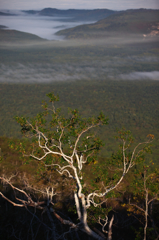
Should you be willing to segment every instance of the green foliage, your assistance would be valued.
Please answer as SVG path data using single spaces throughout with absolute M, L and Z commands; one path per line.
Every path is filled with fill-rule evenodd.
M 78 154 L 84 154 L 85 157 L 88 157 L 88 163 L 95 161 L 96 155 L 103 145 L 102 141 L 91 132 L 91 129 L 100 125 L 104 125 L 108 124 L 108 118 L 106 118 L 102 112 L 96 117 L 88 118 L 82 118 L 79 113 L 77 109 L 69 109 L 67 117 L 65 117 L 61 114 L 59 109 L 56 110 L 55 106 L 55 102 L 59 101 L 59 97 L 56 96 L 52 93 L 48 93 L 47 96 L 51 105 L 50 107 L 46 102 L 43 102 L 44 111 L 37 115 L 29 121 L 23 117 L 15 117 L 16 121 L 20 124 L 21 128 L 21 132 L 27 137 L 32 136 L 33 140 L 28 149 L 27 152 L 33 152 L 38 157 L 43 155 L 42 149 L 37 145 L 43 146 L 47 143 L 47 147 L 54 151 L 58 150 L 57 145 L 58 147 L 59 142 L 67 153 L 67 154 L 71 154 L 72 150 L 76 144 L 77 139 L 83 134 L 89 130 L 90 136 L 84 136 L 80 140 L 76 149 L 77 149 Z M 26 154 L 25 149 L 24 142 L 19 141 L 19 144 L 16 144 L 15 149 L 19 151 L 24 155 Z M 51 164 L 53 161 L 53 156 L 49 155 L 44 160 L 46 164 Z M 42 138 L 42 140 L 38 138 L 36 139 L 38 132 Z M 11 142 L 10 147 L 13 148 L 13 144 Z
M 135 140 L 134 139 L 131 134 L 131 131 L 129 130 L 125 130 L 125 128 L 123 128 L 119 131 L 118 132 L 118 136 L 116 136 L 116 140 L 117 139 L 128 141 L 128 143 L 132 144 L 131 143 Z
M 155 239 L 157 233 L 156 229 L 157 225 L 157 220 L 155 224 L 154 218 L 159 208 L 155 208 L 154 203 L 158 201 L 159 189 L 158 190 L 159 182 L 159 170 L 157 169 L 151 168 L 154 164 L 152 160 L 150 160 L 148 165 L 143 159 L 142 159 L 135 168 L 133 172 L 133 178 L 130 183 L 129 187 L 129 191 L 133 192 L 132 193 L 132 199 L 129 199 L 129 203 L 127 205 L 123 203 L 123 206 L 127 206 L 127 211 L 128 211 L 130 215 L 135 215 L 143 225 L 137 230 L 134 229 L 136 236 L 135 240 L 143 239 L 144 227 L 142 227 L 146 224 L 147 224 L 146 231 L 146 239 Z M 149 136 L 152 137 L 154 136 Z
M 158 190 L 159 182 L 159 172 L 157 168 L 155 169 L 151 167 L 154 165 L 154 164 L 152 160 L 151 160 L 148 165 L 145 161 L 143 161 L 139 163 L 134 171 L 134 178 L 130 184 L 130 187 L 133 187 L 133 193 L 135 197 L 145 198 L 145 187 L 148 189 L 149 195 L 152 199 L 155 195 L 159 194 L 159 188 Z M 145 186 L 143 185 L 145 184 Z
M 135 240 L 142 240 L 144 238 L 143 229 L 142 227 L 139 227 L 139 229 L 135 229 L 135 227 L 132 227 L 132 230 L 135 234 L 136 235 Z M 152 228 L 148 228 L 147 231 L 147 238 L 146 239 L 152 240 L 156 239 L 156 237 L 154 233 L 154 229 Z

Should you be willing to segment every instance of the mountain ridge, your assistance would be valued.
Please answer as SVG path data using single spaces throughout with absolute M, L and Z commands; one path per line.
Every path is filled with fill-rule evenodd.
M 158 10 L 136 9 L 138 10 L 131 10 L 121 11 L 112 15 L 107 17 L 107 18 L 100 20 L 95 23 L 82 25 L 72 28 L 59 31 L 55 34 L 66 36 L 64 37 L 68 39 L 75 38 L 82 38 L 101 37 L 108 36 L 111 34 L 115 34 L 117 35 L 122 33 L 129 34 L 134 34 L 149 35 L 153 32 L 157 35 L 159 34 L 159 10 Z
M 45 8 L 38 12 L 33 10 L 23 11 L 23 12 L 31 14 L 37 14 L 43 16 L 49 16 L 56 17 L 58 16 L 63 17 L 67 17 L 72 18 L 72 21 L 97 21 L 107 17 L 117 12 L 117 11 L 106 9 L 95 9 L 91 10 L 83 9 L 72 9 L 62 10 L 55 8 Z

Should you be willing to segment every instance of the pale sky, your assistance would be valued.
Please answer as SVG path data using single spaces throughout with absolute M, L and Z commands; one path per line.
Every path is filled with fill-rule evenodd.
M 40 10 L 48 7 L 62 9 L 89 9 L 104 8 L 114 10 L 124 10 L 129 9 L 144 8 L 159 9 L 159 0 L 55 0 L 26 0 L 0 0 L 0 9 L 17 10 L 32 10 L 30 9 L 36 10 Z

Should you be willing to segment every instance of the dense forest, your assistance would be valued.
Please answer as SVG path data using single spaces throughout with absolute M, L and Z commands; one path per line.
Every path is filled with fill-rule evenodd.
M 0 119 L 2 128 L 1 129 L 1 136 L 20 137 L 20 129 L 14 120 L 14 116 L 25 116 L 31 117 L 40 111 L 42 100 L 45 100 L 45 95 L 51 90 L 59 94 L 61 101 L 60 107 L 65 114 L 67 111 L 68 107 L 77 108 L 83 116 L 87 117 L 96 116 L 101 111 L 103 111 L 105 115 L 109 117 L 109 124 L 105 130 L 100 132 L 101 136 L 105 143 L 104 154 L 109 155 L 113 152 L 116 147 L 114 143 L 114 136 L 116 135 L 116 131 L 124 127 L 131 130 L 137 141 L 138 140 L 143 140 L 150 133 L 155 135 L 155 140 L 153 146 L 154 161 L 158 164 L 158 105 L 158 82 L 154 81 L 100 81 L 66 82 L 49 84 L 34 84 L 28 85 L 16 84 L 1 84 L 1 90 L 4 94 L 1 98 L 1 115 Z

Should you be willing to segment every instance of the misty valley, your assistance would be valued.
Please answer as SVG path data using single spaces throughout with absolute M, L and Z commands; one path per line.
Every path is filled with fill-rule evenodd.
M 107 239 L 110 234 L 109 240 L 123 239 L 138 240 L 142 239 L 152 240 L 157 239 L 159 231 L 158 185 L 159 181 L 159 133 L 158 129 L 159 109 L 159 10 L 150 10 L 142 9 L 122 11 L 102 10 L 61 10 L 48 8 L 40 11 L 32 11 L 0 12 L 0 159 L 0 207 L 5 205 L 0 210 L 0 238 L 7 239 L 37 240 L 66 239 Z M 73 151 L 75 161 L 74 165 L 78 170 L 77 183 L 73 180 L 77 177 L 68 178 L 67 174 L 61 175 L 59 164 L 64 164 L 64 159 L 68 161 L 73 143 L 75 137 L 81 136 L 80 131 L 85 132 L 89 123 L 94 131 L 87 134 L 79 143 L 79 147 Z M 91 191 L 95 194 L 104 189 L 111 189 L 114 185 L 116 190 L 102 196 L 103 203 L 94 195 L 90 200 L 91 208 L 88 207 L 88 224 L 95 233 L 88 233 L 84 220 L 81 220 L 85 213 L 86 208 L 81 199 Z M 56 157 L 52 155 L 43 162 L 33 160 L 33 154 L 28 158 L 22 146 L 34 152 L 38 159 L 47 151 L 46 144 L 50 147 L 51 151 L 60 149 Z M 57 113 L 54 106 L 46 124 L 44 120 L 48 113 L 44 102 L 48 102 L 48 96 L 51 103 L 56 103 Z M 120 141 L 124 139 L 132 143 L 122 152 L 120 142 L 115 139 L 118 131 Z M 139 155 L 135 155 L 132 164 L 130 160 L 134 148 L 146 141 L 144 148 L 140 148 Z M 41 140 L 42 148 L 37 150 L 38 142 L 36 138 L 42 130 L 48 137 L 48 143 L 45 137 Z M 79 214 L 73 193 L 78 192 L 81 187 L 84 195 L 77 196 L 81 209 Z M 55 210 L 51 221 L 48 212 L 54 204 Z M 24 206 L 20 208 L 5 199 L 4 195 L 14 202 Z M 37 115 L 37 124 L 33 132 L 30 126 L 34 126 L 33 118 Z M 122 165 L 124 169 L 131 168 L 129 175 L 122 171 Z M 107 232 L 101 229 L 109 218 L 109 223 L 105 228 Z M 87 155 L 86 147 L 90 140 L 90 151 Z M 145 202 L 145 195 L 148 191 L 149 204 Z M 25 191 L 24 195 L 10 183 Z M 126 130 L 130 130 L 134 137 L 133 141 Z M 149 213 L 145 219 L 146 211 L 144 206 L 148 206 Z M 61 137 L 59 129 L 68 128 L 65 135 L 61 129 Z M 49 134 L 46 129 L 49 126 L 53 126 Z M 35 138 L 27 140 L 28 133 Z M 55 196 L 50 186 L 55 186 Z M 117 187 L 118 183 L 124 177 L 122 184 Z M 94 124 L 105 125 L 94 128 Z M 143 230 L 147 221 L 146 234 Z M 63 224 L 66 217 L 69 224 Z M 81 164 L 85 165 L 85 170 L 81 169 Z M 52 134 L 54 130 L 55 139 L 51 138 Z M 80 160 L 87 156 L 88 161 Z M 77 108 L 83 119 L 79 118 Z M 95 199 L 100 206 L 96 208 Z M 147 146 L 147 137 L 151 147 Z M 57 148 L 51 147 L 57 142 Z M 102 139 L 103 144 L 99 141 L 98 136 Z M 68 108 L 75 109 L 70 111 L 68 115 Z M 107 123 L 102 114 L 106 115 Z M 53 125 L 58 123 L 58 129 Z M 10 220 L 15 217 L 15 223 Z M 85 197 L 88 205 L 89 198 Z M 32 121 L 29 126 L 27 121 Z M 105 195 L 108 199 L 104 202 Z M 60 145 L 63 140 L 63 147 Z M 27 227 L 27 237 L 25 233 Z
M 0 66 L 1 72 L 0 82 L 9 83 L 50 83 L 55 81 L 99 79 L 102 80 L 110 79 L 115 80 L 159 80 L 158 62 L 159 60 L 158 53 L 158 26 L 156 22 L 159 21 L 157 11 L 147 10 L 126 11 L 117 13 L 110 10 L 93 11 L 74 11 L 76 10 L 65 11 L 53 9 L 45 9 L 39 12 L 25 11 L 0 14 L 1 23 L 0 36 L 1 58 Z M 135 26 L 137 20 L 141 26 L 140 29 Z M 99 20 L 90 24 L 90 20 L 95 20 Z M 103 20 L 99 19 L 103 17 L 108 17 Z M 52 42 L 45 39 L 54 39 Z M 80 38 L 76 32 L 81 33 Z M 63 40 L 57 40 L 58 38 Z M 81 25 L 78 27 L 74 26 Z

